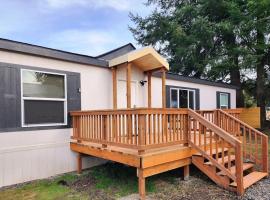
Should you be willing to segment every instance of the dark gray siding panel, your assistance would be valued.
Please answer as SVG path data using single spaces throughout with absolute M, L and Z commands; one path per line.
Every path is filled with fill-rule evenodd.
M 81 94 L 80 90 L 81 86 L 80 79 L 80 74 L 78 74 L 72 73 L 74 74 L 69 74 L 67 77 L 67 96 L 68 108 L 68 112 L 72 111 L 81 110 Z M 68 117 L 68 126 L 71 127 L 71 118 L 69 114 Z
M 170 86 L 166 85 L 166 107 L 169 108 L 170 108 Z
M 0 63 L 0 132 L 16 131 L 35 130 L 42 130 L 51 129 L 66 128 L 70 126 L 70 117 L 68 117 L 68 126 L 59 126 L 37 127 L 33 127 L 25 128 L 21 127 L 21 77 L 20 73 L 21 69 L 28 69 L 44 71 L 48 72 L 66 74 L 67 78 L 67 102 L 68 112 L 81 109 L 81 104 L 80 81 L 80 74 L 66 71 L 54 70 L 43 68 L 26 66 L 22 65 L 18 65 L 6 63 Z
M 219 109 L 220 107 L 220 92 L 216 92 L 216 108 Z
M 232 94 L 228 93 L 228 97 L 229 105 L 228 104 L 230 110 L 231 106 L 231 95 Z
M 11 66 L 13 65 L 9 65 L 4 66 L 0 66 L 0 129 L 3 128 L 8 128 L 6 127 L 12 128 L 19 127 L 21 123 L 21 117 L 20 112 L 21 114 L 20 98 L 21 94 L 20 93 L 20 80 L 20 70 L 17 68 Z

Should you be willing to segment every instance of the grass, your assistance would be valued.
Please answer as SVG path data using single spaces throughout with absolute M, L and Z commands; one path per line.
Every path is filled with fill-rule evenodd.
M 3 200 L 14 200 L 18 199 L 23 200 L 37 200 L 35 199 L 44 200 L 52 200 L 66 197 L 68 199 L 69 195 L 73 192 L 75 192 L 73 190 L 63 185 L 59 184 L 59 181 L 62 180 L 69 182 L 75 179 L 76 178 L 75 174 L 68 174 L 64 175 L 60 176 L 62 177 L 57 177 L 53 179 L 48 179 L 44 180 L 34 181 L 33 182 L 6 189 L 0 191 L 0 199 Z M 85 194 L 81 194 L 73 197 L 76 197 L 74 198 L 72 199 L 85 199 L 86 195 Z
M 50 200 L 67 199 L 74 200 L 81 199 L 79 200 L 90 199 L 114 199 L 134 193 L 138 193 L 138 185 L 136 173 L 136 169 L 116 163 L 108 163 L 101 166 L 97 166 L 85 171 L 80 175 L 73 173 L 69 173 L 49 179 L 40 180 L 5 188 L 0 190 L 0 200 Z M 165 175 L 161 175 L 149 178 L 146 183 L 147 191 L 151 193 L 156 191 L 155 182 L 156 180 Z M 173 176 L 166 175 L 166 180 L 171 181 Z
M 114 196 L 117 197 L 125 196 L 129 194 L 136 193 L 138 192 L 138 182 L 136 174 L 136 169 L 119 164 L 115 163 L 110 163 L 103 165 L 103 167 L 94 167 L 96 168 L 92 171 L 92 175 L 96 180 L 96 187 L 97 189 L 101 189 L 109 193 L 114 193 Z M 154 179 L 148 179 L 146 185 L 148 193 L 149 192 L 154 192 L 155 188 Z

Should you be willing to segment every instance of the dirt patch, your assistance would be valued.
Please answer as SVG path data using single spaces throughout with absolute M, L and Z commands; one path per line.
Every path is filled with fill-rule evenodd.
M 159 182 L 156 186 L 156 193 L 150 195 L 151 199 L 170 200 L 214 200 L 270 200 L 270 179 L 268 178 L 261 181 L 251 187 L 247 189 L 243 197 L 239 197 L 234 193 L 223 189 L 218 186 L 214 183 L 207 177 L 196 169 L 192 169 L 194 173 L 190 177 L 188 181 L 184 181 L 178 177 L 175 184 L 168 183 L 161 180 Z
M 70 184 L 69 186 L 71 190 L 75 190 L 75 192 L 84 193 L 86 193 L 89 200 L 112 200 L 116 199 L 114 198 L 107 192 L 103 190 L 97 189 L 96 186 L 97 182 L 96 178 L 92 175 L 91 170 L 90 171 L 85 173 L 88 175 L 80 175 L 79 174 L 78 179 L 71 183 Z

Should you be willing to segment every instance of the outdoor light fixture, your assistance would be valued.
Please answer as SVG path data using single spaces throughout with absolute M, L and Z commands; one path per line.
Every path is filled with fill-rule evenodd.
M 141 80 L 140 82 L 141 86 L 144 86 L 147 81 L 145 80 Z

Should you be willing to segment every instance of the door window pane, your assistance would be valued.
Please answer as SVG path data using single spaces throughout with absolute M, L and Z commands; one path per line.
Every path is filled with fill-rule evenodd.
M 178 108 L 178 101 L 177 90 L 173 89 L 171 91 L 171 108 Z
M 65 98 L 65 79 L 63 75 L 50 74 L 46 73 L 33 71 L 23 70 L 22 74 L 23 86 L 23 96 L 26 97 L 30 97 L 49 98 Z
M 186 90 L 179 90 L 179 107 L 182 108 L 187 108 L 188 106 L 188 91 Z
M 190 109 L 194 109 L 194 91 L 189 91 L 189 107 Z

